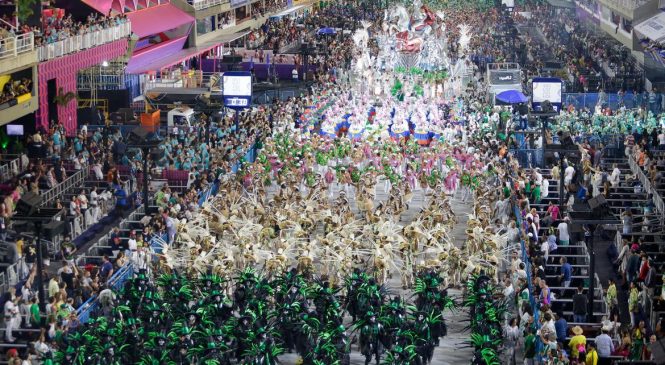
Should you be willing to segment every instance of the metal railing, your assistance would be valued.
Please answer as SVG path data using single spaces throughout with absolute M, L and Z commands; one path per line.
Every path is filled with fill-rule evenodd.
M 647 193 L 652 195 L 652 199 L 655 206 L 661 218 L 661 224 L 663 224 L 665 219 L 663 215 L 665 211 L 665 204 L 662 198 L 657 191 L 653 186 L 645 174 L 642 169 L 635 160 L 634 156 L 630 155 L 628 158 L 629 167 L 630 167 L 633 174 L 637 176 L 641 183 Z
M 71 236 L 76 238 L 92 226 L 97 223 L 99 219 L 106 216 L 114 208 L 116 199 L 114 197 L 109 200 L 99 200 L 98 203 L 99 212 L 94 212 L 94 208 L 90 206 L 88 208 L 85 212 L 71 220 L 70 225 Z M 92 214 L 98 214 L 97 219 Z
M 20 54 L 32 51 L 35 49 L 34 42 L 34 35 L 33 31 L 28 33 L 22 34 L 17 36 L 4 38 L 0 39 L 0 59 L 15 57 Z
M 172 78 L 158 78 L 146 80 L 143 86 L 143 92 L 146 92 L 155 88 L 213 88 L 219 81 L 219 73 L 195 71 L 191 74 L 187 71 L 183 71 L 179 72 L 173 72 L 168 75 Z
M 116 291 L 122 288 L 126 280 L 134 275 L 134 268 L 131 263 L 127 263 L 116 272 L 113 275 L 108 282 L 108 288 Z M 77 310 L 77 317 L 81 323 L 86 323 L 99 306 L 100 304 L 98 295 L 94 295 L 80 306 Z
M 224 4 L 229 3 L 229 0 L 189 0 L 188 3 L 193 6 L 196 10 L 200 10 L 215 6 Z
M 98 46 L 124 38 L 132 34 L 130 21 L 125 22 L 112 27 L 107 28 L 73 36 L 53 43 L 43 45 L 38 48 L 38 59 L 40 62 L 57 58 L 62 56 Z
M 26 263 L 24 258 L 22 256 L 18 261 L 7 267 L 4 272 L 0 272 L 0 293 L 6 293 L 8 290 L 19 282 L 25 279 L 29 274 L 29 270 Z
M 77 261 L 87 259 L 85 257 L 98 256 L 101 247 L 107 246 L 110 239 L 111 231 L 103 236 L 96 242 L 89 247 L 84 254 L 77 257 Z M 123 229 L 128 228 L 131 222 L 139 221 L 144 214 L 144 206 L 141 206 L 131 213 L 127 218 L 120 222 L 119 228 Z
M 58 197 L 62 197 L 64 193 L 73 187 L 78 187 L 83 186 L 83 184 L 89 175 L 89 167 L 85 167 L 78 171 L 77 171 L 56 186 L 47 191 L 42 194 L 42 205 L 44 206 L 50 204 Z
M 0 167 L 0 182 L 4 182 L 8 181 L 22 173 L 27 166 L 24 166 L 20 156 L 4 163 Z

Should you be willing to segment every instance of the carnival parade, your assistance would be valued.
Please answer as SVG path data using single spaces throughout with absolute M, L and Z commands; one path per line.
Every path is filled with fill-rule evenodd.
M 598 35 L 601 28 L 581 24 L 608 0 L 557 3 L 553 1 L 278 1 L 173 0 L 159 3 L 87 0 L 75 6 L 54 0 L 49 6 L 26 0 L 13 4 L 13 16 L 2 12 L 3 40 L 0 61 L 35 51 L 36 64 L 1 79 L 7 119 L 16 105 L 40 105 L 1 132 L 3 196 L 0 237 L 8 262 L 0 277 L 4 315 L 0 362 L 12 365 L 232 365 L 308 365 L 573 364 L 661 363 L 665 303 L 662 229 L 665 156 L 665 94 L 657 92 L 663 82 L 657 32 L 635 20 L 628 30 L 650 57 L 641 67 L 618 36 Z M 82 68 L 62 82 L 65 60 Z M 100 14 L 79 17 L 84 4 Z M 92 36 L 99 44 L 78 47 Z M 117 55 L 92 62 L 101 52 Z M 33 91 L 29 72 L 40 85 Z

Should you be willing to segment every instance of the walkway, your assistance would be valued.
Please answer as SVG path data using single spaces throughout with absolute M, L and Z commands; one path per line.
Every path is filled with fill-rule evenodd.
M 439 345 L 435 350 L 432 365 L 467 364 L 473 355 L 472 348 L 464 348 L 469 338 L 470 332 L 464 329 L 468 326 L 468 313 L 466 309 L 460 308 L 455 313 L 449 312 L 444 312 L 444 317 L 448 326 L 448 335 L 441 340 Z M 451 233 L 456 246 L 461 247 L 466 238 L 465 232 L 469 213 L 472 211 L 472 203 L 466 203 L 457 198 L 452 198 L 451 205 L 459 222 Z M 423 191 L 419 188 L 414 191 L 414 196 L 408 210 L 403 214 L 401 223 L 405 225 L 412 221 L 422 207 L 424 196 Z M 395 275 L 388 283 L 390 292 L 403 297 L 407 293 L 402 290 L 399 276 Z M 353 344 L 351 354 L 351 365 L 364 365 L 364 358 L 358 351 L 357 344 Z M 383 189 L 384 184 L 381 182 L 377 184 L 375 205 L 388 200 L 388 196 Z M 295 354 L 286 354 L 279 357 L 283 365 L 295 365 L 299 356 Z M 450 289 L 449 293 L 454 297 L 458 303 L 462 303 L 461 290 L 457 289 Z M 357 212 L 355 202 L 353 198 L 354 194 L 346 193 L 350 200 L 352 209 Z M 345 320 L 345 326 L 349 327 L 351 320 L 349 316 Z M 336 188 L 333 196 L 337 196 Z

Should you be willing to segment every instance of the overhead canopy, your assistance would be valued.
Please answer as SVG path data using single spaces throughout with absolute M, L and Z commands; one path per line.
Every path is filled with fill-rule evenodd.
M 634 27 L 634 30 L 653 41 L 660 42 L 665 41 L 665 12 L 661 11 L 656 15 L 640 23 Z
M 160 5 L 147 8 L 125 14 L 131 22 L 132 26 L 132 32 L 141 38 L 167 31 L 185 24 L 195 22 L 193 17 L 174 6 L 169 3 L 165 3 Z
M 527 102 L 528 98 L 521 92 L 517 90 L 508 90 L 500 93 L 496 95 L 496 99 L 502 102 L 509 104 L 515 104 Z
M 280 19 L 285 16 L 287 16 L 305 7 L 304 5 L 299 5 L 285 10 L 281 12 L 270 17 L 270 19 Z
M 230 34 L 217 37 L 196 47 L 186 48 L 162 58 L 143 63 L 139 62 L 129 64 L 127 68 L 126 72 L 133 74 L 142 74 L 151 71 L 157 71 L 180 63 L 219 46 L 225 43 L 229 43 L 248 34 L 251 31 L 244 31 L 236 33 Z

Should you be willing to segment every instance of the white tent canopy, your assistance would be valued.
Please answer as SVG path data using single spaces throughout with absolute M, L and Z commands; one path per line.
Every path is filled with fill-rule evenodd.
M 661 11 L 656 15 L 640 23 L 634 28 L 637 32 L 653 41 L 661 42 L 665 41 L 665 12 Z

